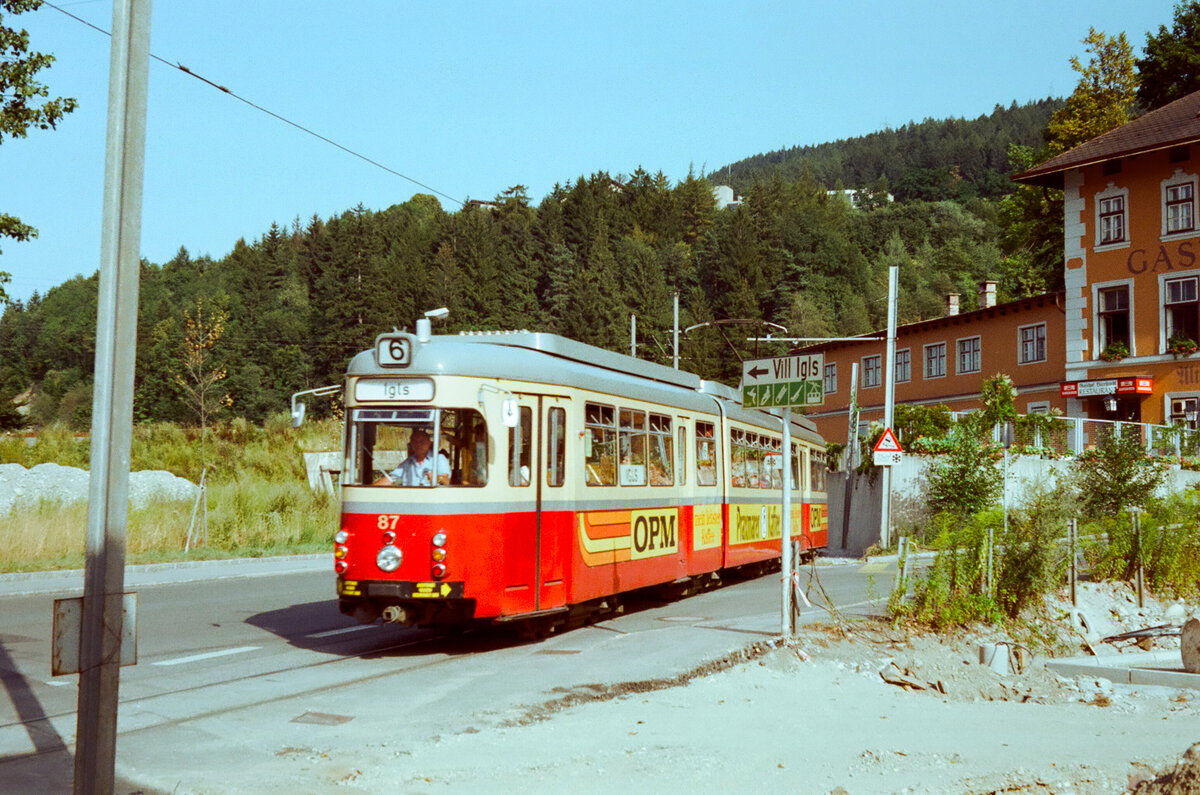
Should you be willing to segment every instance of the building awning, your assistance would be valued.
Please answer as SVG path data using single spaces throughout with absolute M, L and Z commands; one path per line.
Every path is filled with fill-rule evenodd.
M 1153 390 L 1153 378 L 1148 376 L 1128 376 L 1118 378 L 1063 382 L 1060 385 L 1060 395 L 1065 398 L 1077 398 L 1101 396 L 1135 394 L 1151 394 Z

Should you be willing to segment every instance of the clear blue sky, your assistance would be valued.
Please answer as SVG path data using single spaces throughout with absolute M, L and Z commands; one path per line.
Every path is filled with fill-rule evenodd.
M 518 182 L 539 202 L 556 184 L 598 171 L 660 170 L 673 180 L 762 152 L 860 135 L 922 118 L 977 117 L 1000 104 L 1068 94 L 1077 82 L 1068 62 L 1091 26 L 1110 34 L 1125 31 L 1139 56 L 1148 31 L 1171 22 L 1174 0 L 1015 0 L 1008 2 L 799 2 L 645 2 L 479 2 L 156 0 L 153 11 L 151 51 L 452 197 L 489 199 Z M 274 223 L 335 215 L 356 205 L 381 210 L 423 189 L 341 152 L 160 63 L 151 61 L 141 253 L 153 263 L 166 262 L 183 245 L 194 255 L 224 256 L 240 237 L 253 242 Z M 98 267 L 110 39 L 48 7 L 5 20 L 30 31 L 33 48 L 58 57 L 42 77 L 56 95 L 77 97 L 80 106 L 58 129 L 0 143 L 0 209 L 38 227 L 41 237 L 26 244 L 0 240 L 0 269 L 12 273 L 9 296 L 21 300 Z M 64 0 L 63 8 L 107 30 L 111 28 L 111 2 Z

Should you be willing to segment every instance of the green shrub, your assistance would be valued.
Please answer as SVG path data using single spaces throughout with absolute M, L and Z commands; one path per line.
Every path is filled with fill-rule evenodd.
M 1035 603 L 1062 582 L 1069 559 L 1060 541 L 1066 534 L 1067 523 L 1074 515 L 1074 502 L 1067 486 L 1052 488 L 1040 487 L 1034 489 L 1023 506 L 1010 513 L 1007 530 L 996 537 L 996 599 L 1008 617 L 1015 618 L 1027 607 Z
M 1140 533 L 1136 543 L 1131 514 L 1126 512 L 1091 522 L 1081 528 L 1081 534 L 1094 538 L 1085 546 L 1085 554 L 1093 567 L 1093 575 L 1098 578 L 1131 581 L 1136 575 L 1139 548 L 1143 567 L 1144 581 L 1153 592 L 1173 594 L 1178 597 L 1194 597 L 1200 594 L 1200 493 L 1190 491 L 1150 501 L 1140 518 Z
M 1120 515 L 1130 507 L 1145 505 L 1165 477 L 1165 464 L 1151 457 L 1145 449 L 1138 428 L 1128 424 L 1102 430 L 1097 448 L 1085 452 L 1077 458 L 1073 481 L 1080 500 L 1081 510 L 1085 518 L 1094 519 Z
M 912 450 L 913 443 L 920 439 L 943 439 L 954 424 L 950 409 L 944 404 L 933 405 L 901 404 L 894 407 L 894 422 L 895 430 L 905 450 Z
M 944 456 L 930 467 L 928 478 L 928 491 L 931 508 L 938 512 L 946 511 L 958 517 L 968 517 L 994 504 L 999 496 L 1003 485 L 1002 474 L 997 465 L 998 451 L 993 446 L 981 444 L 969 429 L 959 424 L 952 429 L 947 438 L 948 446 Z

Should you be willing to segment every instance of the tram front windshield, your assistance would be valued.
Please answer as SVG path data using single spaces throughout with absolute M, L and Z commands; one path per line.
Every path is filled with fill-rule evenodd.
M 350 485 L 389 487 L 477 487 L 487 484 L 490 444 L 485 421 L 478 410 L 446 408 L 363 409 L 352 409 L 348 440 L 352 461 Z

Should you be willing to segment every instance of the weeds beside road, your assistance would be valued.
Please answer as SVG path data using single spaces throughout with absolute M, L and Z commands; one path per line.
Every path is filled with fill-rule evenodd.
M 291 428 L 286 415 L 279 415 L 260 428 L 241 420 L 209 429 L 202 439 L 199 431 L 162 423 L 135 426 L 131 454 L 131 471 L 163 470 L 197 483 L 207 468 L 207 538 L 184 553 L 194 505 L 191 501 L 158 502 L 129 512 L 126 549 L 128 563 L 141 563 L 327 551 L 340 514 L 335 496 L 309 489 L 302 456 L 303 450 L 335 450 L 340 448 L 340 425 L 335 421 L 309 422 L 299 430 Z M 43 501 L 0 517 L 0 573 L 83 567 L 87 521 L 87 502 L 68 504 Z M 41 463 L 88 468 L 90 441 L 76 438 L 64 427 L 45 428 L 31 446 L 21 437 L 0 437 L 0 462 L 31 467 Z

